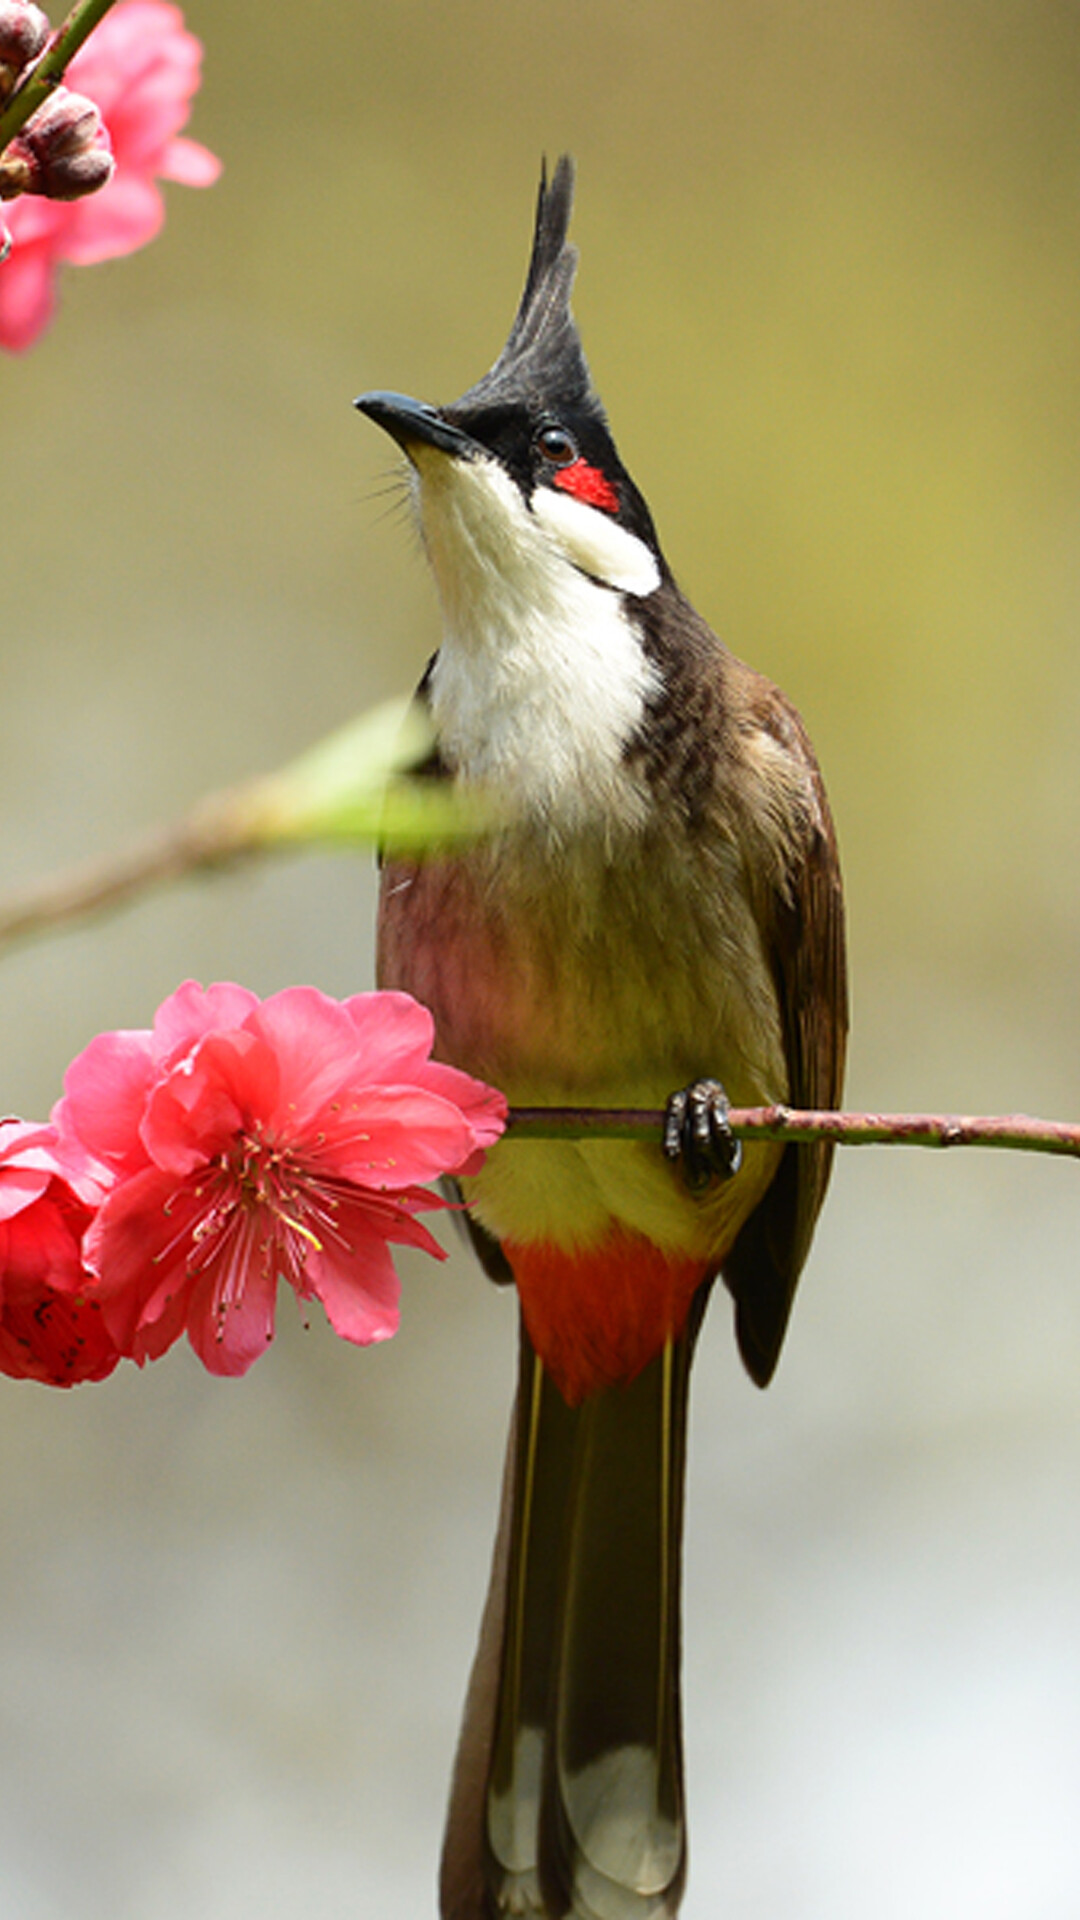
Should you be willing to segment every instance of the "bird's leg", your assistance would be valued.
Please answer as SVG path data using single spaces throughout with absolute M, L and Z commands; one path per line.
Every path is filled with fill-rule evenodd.
M 686 1186 L 693 1192 L 702 1192 L 714 1177 L 728 1179 L 738 1171 L 742 1158 L 741 1142 L 733 1136 L 728 1122 L 729 1102 L 723 1087 L 716 1080 L 702 1079 L 671 1095 L 666 1106 L 662 1149 L 669 1160 L 680 1162 Z

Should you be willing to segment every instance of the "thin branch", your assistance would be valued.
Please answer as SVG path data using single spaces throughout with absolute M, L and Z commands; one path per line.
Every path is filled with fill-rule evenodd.
M 84 918 L 117 907 L 155 887 L 204 869 L 218 868 L 250 851 L 247 839 L 226 816 L 207 811 L 146 836 L 121 855 L 92 860 L 66 872 L 7 894 L 0 906 L 0 947 L 53 932 Z
M 276 771 L 207 796 L 185 818 L 157 830 L 122 853 L 94 861 L 0 896 L 0 946 L 46 936 L 85 917 L 127 904 L 151 888 L 202 871 L 279 851 L 314 845 L 347 847 L 383 845 L 404 851 L 451 845 L 486 831 L 497 817 L 486 797 L 445 793 L 440 784 L 402 774 L 429 744 L 422 716 L 411 714 L 401 701 L 391 701 L 358 716 Z
M 43 104 L 59 83 L 70 61 L 113 4 L 115 0 L 78 0 L 38 61 L 28 70 L 0 113 L 0 153 L 5 148 L 35 111 Z
M 732 1133 L 739 1138 L 790 1141 L 829 1139 L 840 1145 L 903 1145 L 938 1148 L 974 1146 L 1046 1153 L 1080 1158 L 1080 1125 L 1043 1120 L 1020 1114 L 997 1116 L 849 1112 L 792 1109 L 779 1104 L 759 1108 L 731 1109 L 728 1117 Z M 631 1139 L 662 1131 L 664 1116 L 661 1110 L 521 1107 L 510 1110 L 509 1128 L 515 1138 L 571 1140 L 588 1137 Z

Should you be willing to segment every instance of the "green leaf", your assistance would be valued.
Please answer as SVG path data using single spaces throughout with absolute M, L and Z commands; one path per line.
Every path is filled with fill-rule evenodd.
M 435 743 L 426 714 L 415 701 L 394 700 L 369 711 L 328 736 L 280 770 L 237 791 L 226 802 L 236 836 L 249 844 L 270 847 L 306 843 L 376 842 L 405 852 L 475 838 L 494 824 L 492 802 L 480 793 L 464 794 L 445 783 L 411 773 L 429 757 Z

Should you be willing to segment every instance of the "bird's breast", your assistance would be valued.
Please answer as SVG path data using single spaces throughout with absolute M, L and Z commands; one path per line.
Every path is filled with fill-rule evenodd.
M 385 870 L 380 919 L 380 983 L 410 991 L 434 1012 L 438 1056 L 500 1086 L 512 1103 L 662 1107 L 671 1092 L 699 1077 L 718 1077 L 737 1104 L 784 1098 L 786 1078 L 775 997 L 751 912 L 733 868 L 727 879 L 715 864 L 700 873 L 672 848 L 625 847 L 618 862 L 596 845 L 541 854 L 523 837 L 451 859 L 393 863 Z M 627 1266 L 634 1246 L 642 1273 L 659 1255 L 665 1275 L 676 1274 L 684 1308 L 703 1273 L 716 1265 L 775 1171 L 776 1149 L 751 1147 L 735 1180 L 714 1183 L 704 1199 L 691 1195 L 654 1140 L 521 1141 L 510 1137 L 490 1152 L 481 1174 L 464 1184 L 469 1205 L 488 1230 L 509 1247 L 529 1318 L 529 1293 L 564 1268 L 561 1291 L 583 1299 L 581 1276 L 603 1249 L 604 1271 Z
M 737 1103 L 783 1097 L 786 1080 L 775 990 L 736 856 L 714 847 L 705 858 L 690 858 L 685 849 L 640 835 L 615 850 L 598 837 L 553 848 L 525 829 L 455 857 L 387 864 L 380 907 L 378 966 L 380 983 L 413 992 L 434 1013 L 439 1056 L 497 1084 L 516 1102 L 657 1104 L 678 1086 L 701 1075 L 719 1078 Z

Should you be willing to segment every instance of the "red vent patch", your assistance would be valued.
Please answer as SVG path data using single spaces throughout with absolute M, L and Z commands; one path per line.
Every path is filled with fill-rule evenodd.
M 553 484 L 586 504 L 612 514 L 618 512 L 619 500 L 615 489 L 600 470 L 588 464 L 583 458 L 579 457 L 553 474 Z

